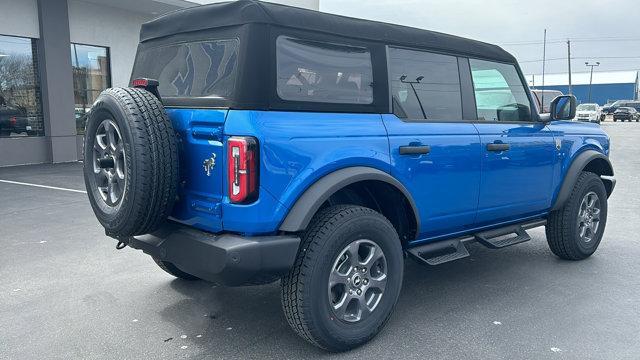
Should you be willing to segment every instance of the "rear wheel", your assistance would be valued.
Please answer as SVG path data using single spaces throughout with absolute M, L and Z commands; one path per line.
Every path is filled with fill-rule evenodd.
M 301 337 L 322 348 L 332 351 L 344 351 L 361 345 L 373 338 L 384 326 L 392 313 L 400 292 L 403 275 L 403 254 L 398 236 L 393 226 L 385 217 L 371 209 L 362 207 L 340 205 L 324 209 L 316 216 L 303 236 L 295 264 L 282 281 L 282 305 L 288 323 Z
M 156 258 L 153 258 L 154 262 L 163 270 L 173 276 L 185 280 L 193 281 L 196 280 L 201 280 L 197 277 L 182 271 L 179 269 L 172 263 L 160 260 Z
M 603 183 L 599 176 L 590 172 L 582 172 L 578 179 L 570 196 L 563 208 L 552 212 L 549 217 L 546 229 L 547 241 L 552 252 L 560 258 L 568 260 L 582 260 L 592 255 L 598 247 L 604 232 L 607 216 L 607 194 Z

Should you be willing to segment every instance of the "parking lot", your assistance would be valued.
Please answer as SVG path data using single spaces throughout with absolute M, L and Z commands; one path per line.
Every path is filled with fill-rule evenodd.
M 327 354 L 299 339 L 289 328 L 280 308 L 280 283 L 256 287 L 226 288 L 207 283 L 176 280 L 159 269 L 148 256 L 131 249 L 115 250 L 116 241 L 105 236 L 90 207 L 84 189 L 80 163 L 0 168 L 0 359 L 63 358 L 112 358 L 130 359 L 153 358 L 353 358 L 357 357 L 402 359 L 638 359 L 640 355 L 640 199 L 640 160 L 639 152 L 640 126 L 636 123 L 613 123 L 609 120 L 601 125 L 612 136 L 612 157 L 618 185 L 610 201 L 607 227 L 601 247 L 593 257 L 581 262 L 560 261 L 549 252 L 542 229 L 532 230 L 533 241 L 501 250 L 490 250 L 473 244 L 469 258 L 435 267 L 425 267 L 407 259 L 403 290 L 393 318 L 381 334 L 370 343 L 346 354 Z M 48 187 L 35 187 L 17 183 L 41 184 Z

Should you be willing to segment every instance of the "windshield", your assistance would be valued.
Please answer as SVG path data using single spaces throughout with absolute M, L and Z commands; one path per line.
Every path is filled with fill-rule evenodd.
M 159 81 L 159 91 L 162 97 L 221 97 L 226 98 L 232 95 L 234 88 L 237 70 L 237 63 L 239 40 L 234 38 L 227 40 L 215 40 L 196 42 L 188 42 L 148 48 L 138 51 L 133 71 L 132 79 L 141 78 L 151 78 Z
M 596 111 L 597 109 L 595 105 L 591 104 L 580 104 L 582 105 L 578 105 L 577 110 L 580 111 Z

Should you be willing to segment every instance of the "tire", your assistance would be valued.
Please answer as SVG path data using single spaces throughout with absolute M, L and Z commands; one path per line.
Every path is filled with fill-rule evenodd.
M 179 269 L 172 263 L 159 260 L 160 259 L 153 258 L 154 262 L 163 270 L 173 276 L 181 279 L 190 281 L 201 280 L 197 277 L 182 271 Z
M 326 350 L 335 352 L 348 350 L 364 344 L 375 336 L 385 325 L 394 310 L 400 292 L 403 276 L 403 253 L 400 241 L 394 228 L 385 217 L 369 208 L 347 205 L 339 205 L 326 208 L 317 214 L 302 237 L 300 248 L 294 265 L 290 271 L 282 280 L 282 304 L 286 319 L 295 332 L 304 339 L 317 346 Z M 372 311 L 364 313 L 359 319 L 355 312 L 334 310 L 333 301 L 350 305 L 338 308 L 349 310 L 349 306 L 358 301 L 355 297 L 357 290 L 351 295 L 347 294 L 347 287 L 357 288 L 357 284 L 369 285 L 361 294 L 367 295 L 376 294 L 376 278 L 381 278 L 380 268 L 386 271 L 386 284 Z M 381 250 L 384 256 L 380 258 L 378 265 L 386 263 L 386 266 L 372 266 L 370 272 L 356 273 L 348 264 L 353 257 L 347 257 L 355 247 L 357 254 L 371 254 L 372 249 Z M 352 269 L 348 277 L 341 275 L 340 279 L 347 279 L 347 286 L 339 283 L 332 288 L 328 279 L 335 274 L 334 269 Z M 355 296 L 352 300 L 337 301 L 341 296 Z M 340 254 L 345 254 L 345 258 L 340 258 Z
M 84 150 L 84 175 L 86 188 L 93 211 L 109 237 L 126 237 L 149 233 L 157 229 L 171 212 L 176 197 L 178 178 L 178 158 L 175 133 L 160 101 L 146 90 L 134 88 L 111 88 L 102 92 L 93 106 L 86 123 Z
M 571 194 L 564 207 L 550 213 L 546 227 L 546 235 L 548 244 L 552 252 L 557 256 L 566 260 L 581 260 L 593 255 L 600 243 L 605 229 L 607 216 L 607 194 L 603 183 L 599 176 L 590 172 L 582 172 L 578 178 Z M 588 223 L 583 223 L 584 218 L 581 219 L 581 214 L 589 215 L 583 211 L 586 202 L 593 198 L 593 193 L 597 197 L 599 212 L 598 216 L 592 215 L 589 219 L 599 219 L 595 232 L 592 227 L 584 235 L 590 234 L 589 239 L 580 236 L 581 224 L 594 224 L 595 220 Z

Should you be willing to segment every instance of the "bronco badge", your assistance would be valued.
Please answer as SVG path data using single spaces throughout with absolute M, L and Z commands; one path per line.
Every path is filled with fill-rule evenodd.
M 215 163 L 216 155 L 215 153 L 212 153 L 210 158 L 205 159 L 203 163 L 204 172 L 205 171 L 207 176 L 210 176 L 212 168 L 215 166 L 216 162 Z

